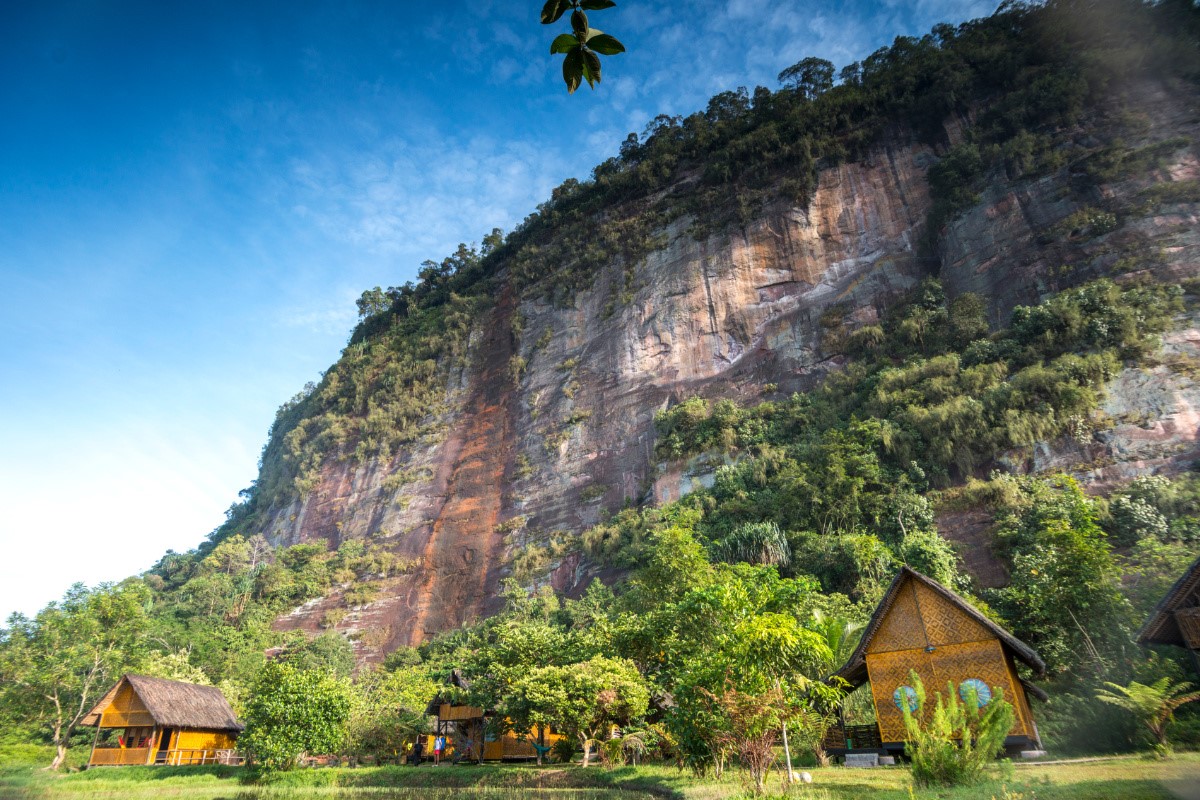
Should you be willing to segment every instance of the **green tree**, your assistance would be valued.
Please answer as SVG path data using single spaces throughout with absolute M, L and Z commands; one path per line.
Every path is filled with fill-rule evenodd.
M 211 681 L 203 670 L 191 663 L 190 654 L 185 648 L 164 653 L 160 651 L 154 651 L 146 657 L 140 668 L 140 673 L 145 675 L 186 682 L 201 685 L 212 685 Z
M 1200 691 L 1194 691 L 1192 684 L 1186 682 L 1172 683 L 1170 677 L 1164 677 L 1152 684 L 1147 685 L 1134 681 L 1125 686 L 1109 682 L 1103 684 L 1108 688 L 1096 691 L 1096 700 L 1122 708 L 1133 714 L 1137 719 L 1154 737 L 1156 751 L 1164 758 L 1171 752 L 1167 736 L 1167 725 L 1173 719 L 1174 711 L 1184 704 L 1200 700 Z
M 814 100 L 833 87 L 834 65 L 827 60 L 813 57 L 808 57 L 778 73 L 778 80 L 785 86 L 796 90 L 803 97 L 808 100 Z
M 583 750 L 583 766 L 588 766 L 590 755 L 589 746 L 606 739 L 611 726 L 625 726 L 644 716 L 648 708 L 650 691 L 634 665 L 628 660 L 598 656 L 585 662 L 561 666 L 542 667 L 532 670 L 515 683 L 504 706 L 505 713 L 527 725 L 548 724 L 575 738 Z
M 1120 590 L 1120 573 L 1104 533 L 1098 526 L 1096 507 L 1073 478 L 1063 476 L 1047 479 L 1026 479 L 1017 482 L 1021 492 L 1016 505 L 1001 513 L 996 535 L 1002 550 L 1010 556 L 1010 586 L 991 593 L 989 598 L 1017 635 L 1037 649 L 1052 672 L 1074 671 L 1084 668 L 1099 674 L 1127 643 L 1132 622 L 1130 605 Z
M 138 662 L 147 624 L 145 609 L 151 594 L 141 581 L 131 580 L 118 585 L 103 584 L 91 590 L 79 583 L 72 586 L 61 601 L 51 603 L 31 620 L 19 614 L 9 618 L 7 629 L 0 633 L 0 675 L 3 679 L 2 697 L 6 706 L 18 719 L 47 727 L 56 753 L 49 768 L 58 769 L 66 758 L 71 738 L 83 717 L 122 672 Z
M 429 701 L 437 692 L 437 683 L 432 680 L 426 667 L 419 665 L 408 665 L 391 671 L 374 670 L 359 676 L 355 684 L 355 697 L 348 723 L 351 751 L 357 754 L 373 754 L 377 759 L 402 757 L 407 745 L 411 744 L 416 736 L 426 732 L 428 725 L 425 709 Z
M 285 663 L 270 662 L 263 667 L 244 712 L 245 730 L 239 740 L 239 746 L 245 749 L 258 767 L 270 771 L 291 769 L 303 753 L 326 754 L 339 751 L 346 742 L 347 724 L 351 709 L 351 694 L 347 682 L 326 673 L 299 670 Z
M 369 290 L 365 290 L 356 301 L 359 319 L 364 320 L 370 317 L 388 310 L 391 306 L 392 300 L 381 287 L 377 286 Z
M 292 643 L 279 654 L 278 659 L 301 671 L 326 672 L 340 678 L 349 678 L 355 666 L 355 660 L 353 646 L 345 637 L 339 634 L 327 632 L 310 639 L 301 634 L 298 641 Z

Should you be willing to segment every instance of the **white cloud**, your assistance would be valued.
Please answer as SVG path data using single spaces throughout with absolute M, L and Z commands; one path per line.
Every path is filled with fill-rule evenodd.
M 298 160 L 291 169 L 295 212 L 329 236 L 374 254 L 437 258 L 449 253 L 460 239 L 476 240 L 494 227 L 510 229 L 570 173 L 565 156 L 553 148 L 537 147 L 531 142 L 475 135 L 469 139 L 438 133 L 418 142 L 394 140 L 382 143 L 368 155 L 341 153 L 342 159 L 325 156 L 318 160 Z

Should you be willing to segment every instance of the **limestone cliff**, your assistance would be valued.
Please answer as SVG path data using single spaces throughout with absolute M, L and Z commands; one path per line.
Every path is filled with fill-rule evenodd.
M 1013 307 L 1090 276 L 1111 275 L 1120 259 L 1139 259 L 1135 269 L 1172 281 L 1195 275 L 1200 258 L 1196 202 L 1172 202 L 1135 208 L 1137 194 L 1155 183 L 1194 181 L 1200 176 L 1195 98 L 1148 84 L 1132 112 L 1153 120 L 1129 147 L 1168 143 L 1162 164 L 1082 194 L 1072 190 L 1073 163 L 1034 179 L 1011 179 L 997 169 L 977 203 L 936 232 L 934 249 L 919 247 L 932 204 L 926 172 L 971 124 L 969 119 L 950 120 L 943 143 L 934 148 L 899 132 L 855 161 L 820 171 L 810 201 L 801 206 L 777 198 L 747 223 L 696 239 L 683 215 L 654 233 L 663 244 L 633 266 L 630 285 L 617 258 L 566 308 L 518 291 L 501 268 L 497 301 L 473 322 L 466 368 L 450 375 L 445 408 L 432 433 L 387 459 L 331 457 L 322 464 L 315 489 L 263 514 L 261 526 L 274 544 L 368 538 L 417 563 L 409 573 L 386 580 L 378 600 L 350 611 L 337 629 L 356 634 L 364 657 L 416 642 L 493 611 L 515 546 L 559 531 L 568 540 L 623 504 L 672 500 L 706 479 L 702 469 L 655 463 L 653 416 L 669 403 L 694 395 L 752 398 L 808 388 L 844 361 L 823 344 L 832 308 L 843 326 L 868 325 L 896 297 L 929 274 L 939 276 L 951 295 L 973 290 L 986 298 L 992 324 L 1002 324 Z M 1118 481 L 1140 470 L 1170 468 L 1200 455 L 1200 388 L 1180 364 L 1196 359 L 1200 332 L 1190 321 L 1168 337 L 1161 367 L 1126 371 L 1111 385 L 1105 411 L 1113 422 L 1085 443 L 1047 443 L 1032 454 L 1014 454 L 1014 469 L 1074 469 L 1092 481 Z M 1112 230 L 1065 230 L 1073 215 L 1115 199 L 1129 206 Z M 599 569 L 575 552 L 550 567 L 554 587 L 569 593 Z M 282 618 L 279 625 L 315 630 L 323 612 L 343 602 L 337 591 Z M 970 538 L 970 519 L 947 518 L 942 533 Z M 988 564 L 968 562 L 984 579 Z

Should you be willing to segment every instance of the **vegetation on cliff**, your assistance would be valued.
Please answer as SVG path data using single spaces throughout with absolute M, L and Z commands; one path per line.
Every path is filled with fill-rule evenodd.
M 773 205 L 807 205 L 820 170 L 860 158 L 886 139 L 913 138 L 945 148 L 947 120 L 968 121 L 959 140 L 928 173 L 934 201 L 925 248 L 932 254 L 943 223 L 973 203 L 988 177 L 1029 178 L 1066 168 L 1076 191 L 1146 172 L 1182 144 L 1168 142 L 1142 149 L 1127 146 L 1121 136 L 1146 124 L 1135 118 L 1113 119 L 1103 130 L 1079 124 L 1146 79 L 1192 82 L 1200 75 L 1195 10 L 1181 0 L 1151 6 L 1130 0 L 1084 3 L 1062 0 L 1042 6 L 1006 5 L 992 16 L 954 26 L 940 25 L 924 37 L 902 37 L 831 78 L 833 65 L 809 58 L 782 74 L 783 88 L 727 91 L 712 98 L 706 109 L 683 118 L 658 116 L 641 135 L 631 134 L 617 155 L 597 166 L 589 180 L 569 179 L 507 236 L 494 229 L 477 249 L 464 245 L 441 262 L 425 261 L 416 284 L 367 291 L 358 304 L 363 317 L 341 359 L 322 378 L 280 409 L 263 452 L 261 475 L 216 538 L 232 532 L 252 533 L 264 512 L 312 489 L 324 460 L 392 455 L 435 428 L 448 403 L 447 378 L 463 361 L 470 324 L 503 284 L 568 305 L 611 263 L 622 265 L 623 277 L 609 288 L 613 304 L 628 302 L 638 285 L 635 268 L 664 243 L 667 224 L 682 219 L 698 238 L 747 222 Z M 1087 237 L 1101 232 L 1113 210 L 1094 209 L 1101 216 L 1062 234 Z M 1168 199 L 1148 196 L 1138 201 L 1142 206 Z M 1150 254 L 1130 253 L 1129 266 Z

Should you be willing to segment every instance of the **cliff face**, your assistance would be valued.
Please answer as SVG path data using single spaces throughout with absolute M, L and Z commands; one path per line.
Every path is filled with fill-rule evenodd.
M 448 411 L 437 426 L 443 432 L 387 460 L 328 460 L 312 493 L 268 513 L 264 529 L 273 543 L 368 538 L 415 562 L 410 573 L 384 581 L 379 600 L 351 611 L 337 629 L 356 634 L 364 658 L 421 640 L 493 611 L 515 547 L 552 534 L 574 536 L 625 503 L 672 500 L 706 479 L 683 466 L 655 464 L 653 416 L 669 403 L 694 395 L 745 399 L 809 388 L 842 362 L 822 345 L 832 316 L 850 328 L 873 322 L 890 301 L 928 275 L 938 275 L 952 296 L 970 290 L 985 297 L 993 324 L 1002 324 L 1015 304 L 1033 302 L 1065 280 L 1109 274 L 1121 258 L 1147 253 L 1139 269 L 1173 281 L 1195 274 L 1200 255 L 1196 204 L 1176 203 L 1128 213 L 1115 230 L 1089 237 L 1056 228 L 1091 202 L 1070 190 L 1072 166 L 1032 181 L 994 175 L 979 201 L 939 233 L 939 257 L 918 257 L 918 242 L 932 202 L 925 172 L 940 156 L 931 148 L 900 139 L 875 149 L 863 160 L 821 172 L 811 203 L 802 209 L 778 203 L 744 227 L 696 241 L 683 218 L 662 231 L 667 244 L 636 265 L 630 294 L 615 296 L 626 275 L 613 262 L 566 308 L 518 296 L 509 285 L 473 327 L 468 368 L 450 378 Z M 1179 365 L 1195 358 L 1200 331 L 1189 325 L 1169 338 L 1164 365 L 1148 373 L 1128 369 L 1111 388 L 1106 413 L 1118 423 L 1086 445 L 1047 444 L 1019 468 L 1078 468 L 1096 480 L 1117 480 L 1139 469 L 1169 467 L 1200 454 L 1197 386 Z M 1157 122 L 1141 137 L 1148 143 L 1183 136 L 1193 144 L 1171 148 L 1165 166 L 1099 189 L 1095 202 L 1136 194 L 1151 183 L 1197 179 L 1195 104 L 1153 87 L 1143 95 L 1141 112 Z M 554 588 L 570 593 L 597 570 L 574 554 L 551 567 Z M 280 626 L 315 629 L 325 610 L 341 603 L 339 591 L 280 619 Z M 969 538 L 970 524 L 949 518 L 942 532 Z M 962 134 L 957 122 L 948 129 L 950 142 Z

